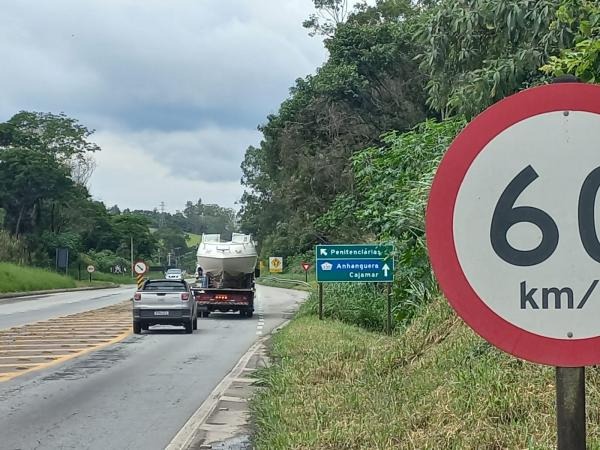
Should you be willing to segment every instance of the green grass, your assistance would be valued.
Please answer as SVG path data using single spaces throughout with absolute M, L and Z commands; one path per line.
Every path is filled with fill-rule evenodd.
M 42 290 L 68 288 L 72 288 L 76 287 L 76 283 L 72 278 L 61 275 L 45 270 L 17 265 L 8 263 L 0 263 L 0 293 L 19 292 L 24 292 Z
M 520 361 L 495 349 L 477 336 L 459 320 L 444 300 L 439 299 L 421 308 L 410 326 L 391 337 L 332 320 L 320 321 L 312 315 L 302 315 L 273 337 L 271 348 L 274 365 L 260 372 L 259 377 L 266 388 L 251 403 L 256 432 L 254 449 L 542 449 L 555 448 L 554 369 Z M 588 448 L 600 448 L 600 371 L 596 368 L 587 368 Z
M 197 234 L 191 233 L 187 233 L 188 237 L 187 236 L 186 242 L 188 247 L 197 247 L 201 241 L 202 237 L 202 236 Z
M 267 279 L 267 277 L 287 279 L 292 280 L 305 281 L 305 275 L 297 273 L 273 273 L 271 274 L 264 270 L 260 278 L 256 279 L 256 283 L 261 285 L 277 287 L 288 288 L 310 291 L 317 288 L 317 283 L 315 280 L 315 274 L 309 272 L 308 277 L 308 282 L 311 286 L 310 288 L 302 285 L 294 285 L 290 283 L 278 282 L 272 279 Z

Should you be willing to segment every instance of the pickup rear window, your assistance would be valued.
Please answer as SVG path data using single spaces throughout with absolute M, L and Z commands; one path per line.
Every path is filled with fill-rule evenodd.
M 144 286 L 142 290 L 145 291 L 168 291 L 183 292 L 187 291 L 187 287 L 185 283 L 174 281 L 158 281 L 156 282 L 147 282 Z

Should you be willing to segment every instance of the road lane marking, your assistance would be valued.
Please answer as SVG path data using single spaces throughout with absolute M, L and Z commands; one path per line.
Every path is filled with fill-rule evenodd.
M 4 330 L 0 330 L 0 383 L 24 374 L 57 365 L 66 361 L 119 342 L 131 334 L 131 308 L 129 300 L 119 304 L 93 310 Z

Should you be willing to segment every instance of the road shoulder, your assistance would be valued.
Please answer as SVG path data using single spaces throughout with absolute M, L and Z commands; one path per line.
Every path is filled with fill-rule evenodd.
M 211 449 L 237 449 L 242 450 L 250 448 L 250 418 L 248 402 L 258 387 L 256 379 L 251 376 L 253 372 L 268 365 L 268 358 L 266 354 L 266 344 L 268 336 L 256 341 L 226 377 L 220 383 L 192 416 L 167 447 L 166 450 Z

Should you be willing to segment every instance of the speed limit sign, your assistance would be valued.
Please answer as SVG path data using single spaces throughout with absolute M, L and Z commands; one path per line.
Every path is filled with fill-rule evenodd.
M 434 271 L 442 289 L 451 304 L 468 325 L 492 344 L 516 356 L 538 363 L 567 367 L 575 367 L 600 363 L 600 223 L 598 191 L 600 187 L 600 86 L 566 83 L 533 88 L 514 95 L 492 106 L 473 120 L 457 137 L 441 162 L 432 186 L 426 217 L 427 242 Z

